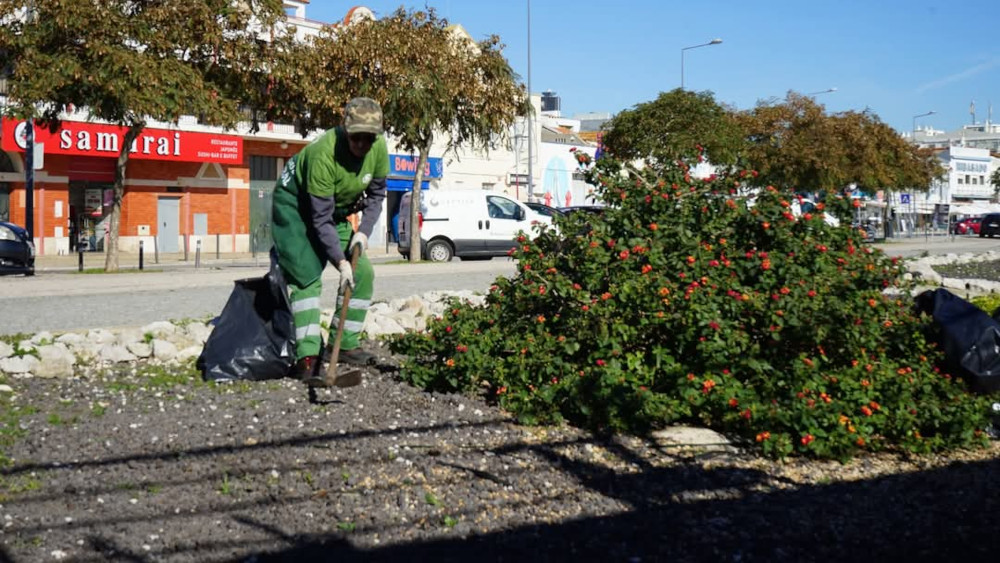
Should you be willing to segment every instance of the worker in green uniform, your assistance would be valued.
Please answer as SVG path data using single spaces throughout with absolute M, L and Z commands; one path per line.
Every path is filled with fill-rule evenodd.
M 320 319 L 321 275 L 328 261 L 340 271 L 338 310 L 344 289 L 353 287 L 341 344 L 340 360 L 354 365 L 367 365 L 374 362 L 375 357 L 360 347 L 360 335 L 373 293 L 374 270 L 364 251 L 368 246 L 368 240 L 382 211 L 389 165 L 387 147 L 383 134 L 383 115 L 380 105 L 370 98 L 353 98 L 345 107 L 342 125 L 326 132 L 290 159 L 277 182 L 273 197 L 272 231 L 278 262 L 289 285 L 297 342 L 296 363 L 293 375 L 311 385 L 321 386 L 323 381 L 321 370 L 322 341 Z M 349 258 L 354 246 L 360 246 L 362 253 L 353 270 Z M 356 233 L 347 217 L 360 211 L 362 216 Z

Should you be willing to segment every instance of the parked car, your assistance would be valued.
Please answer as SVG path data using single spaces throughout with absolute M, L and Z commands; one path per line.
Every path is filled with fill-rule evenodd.
M 505 256 L 517 245 L 516 236 L 519 231 L 531 232 L 534 223 L 551 224 L 552 218 L 535 212 L 520 202 L 502 195 L 476 190 L 427 190 L 421 194 L 419 214 L 422 258 L 436 262 L 450 261 L 454 255 L 464 259 L 489 259 L 495 256 Z M 400 201 L 398 250 L 403 257 L 408 259 L 411 251 L 409 238 L 410 228 L 410 193 L 405 193 Z
M 538 202 L 522 202 L 525 206 L 539 214 L 544 216 L 551 217 L 562 215 L 565 214 L 558 209 Z
M 953 232 L 956 234 L 979 234 L 982 217 L 978 216 L 974 217 L 969 217 L 955 223 L 953 227 Z
M 570 214 L 580 212 L 592 214 L 602 214 L 606 210 L 605 206 L 591 205 L 587 205 L 585 206 L 574 206 L 557 208 L 562 214 Z
M 980 238 L 988 236 L 992 238 L 995 234 L 1000 234 L 1000 213 L 989 213 L 991 214 L 984 215 L 981 220 L 978 234 Z
M 23 274 L 27 276 L 34 275 L 35 250 L 34 245 L 24 228 L 9 222 L 0 222 L 0 274 Z

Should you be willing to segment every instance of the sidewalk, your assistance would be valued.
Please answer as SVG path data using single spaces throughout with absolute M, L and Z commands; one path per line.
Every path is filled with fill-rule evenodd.
M 268 252 L 219 253 L 211 252 L 201 252 L 200 261 L 194 252 L 189 252 L 187 256 L 182 252 L 176 253 L 162 253 L 157 257 L 151 252 L 143 252 L 143 269 L 154 270 L 185 268 L 251 267 L 266 266 L 268 262 Z M 80 253 L 73 253 L 64 255 L 52 255 L 36 256 L 35 263 L 36 272 L 53 271 L 76 271 L 80 269 Z M 388 250 L 384 244 L 377 247 L 372 247 L 366 250 L 371 262 L 380 263 L 403 259 L 398 252 L 395 244 L 390 244 Z M 103 270 L 105 266 L 106 254 L 102 252 L 83 252 L 83 270 Z M 123 270 L 134 270 L 139 268 L 139 254 L 135 252 L 119 252 L 119 268 Z

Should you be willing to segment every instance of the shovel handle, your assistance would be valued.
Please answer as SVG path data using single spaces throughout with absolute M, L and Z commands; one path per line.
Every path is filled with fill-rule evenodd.
M 342 297 L 342 301 L 337 328 L 333 344 L 333 348 L 330 362 L 327 369 L 326 378 L 327 385 L 333 385 L 337 375 L 337 366 L 341 345 L 342 336 L 346 321 L 350 301 L 353 291 L 352 286 L 348 285 L 344 290 Z M 351 254 L 351 262 L 352 272 L 356 271 L 356 265 L 361 253 L 361 247 L 358 245 L 353 247 Z

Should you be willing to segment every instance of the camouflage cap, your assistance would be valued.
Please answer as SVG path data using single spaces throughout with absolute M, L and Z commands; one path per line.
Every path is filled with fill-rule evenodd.
M 345 105 L 343 126 L 348 134 L 361 133 L 381 134 L 383 130 L 383 114 L 380 105 L 371 98 L 359 97 L 351 100 Z

